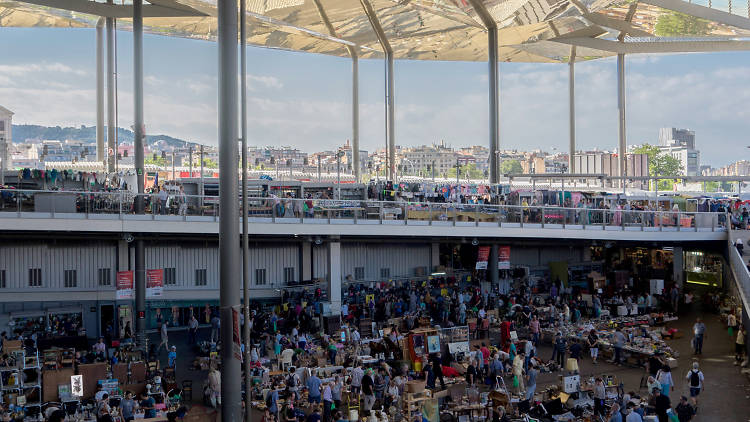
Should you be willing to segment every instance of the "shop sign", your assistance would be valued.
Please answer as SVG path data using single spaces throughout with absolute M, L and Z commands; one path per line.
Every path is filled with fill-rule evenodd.
M 161 297 L 163 292 L 163 269 L 151 269 L 146 271 L 146 297 Z
M 490 246 L 480 246 L 478 249 L 478 255 L 475 269 L 487 270 L 488 265 L 489 256 L 490 250 Z
M 510 269 L 510 246 L 500 246 L 498 249 L 498 269 Z
M 71 381 L 71 395 L 77 397 L 83 396 L 83 375 L 74 375 L 70 377 Z
M 232 331 L 233 335 L 232 344 L 233 355 L 236 360 L 242 361 L 242 357 L 240 341 L 241 341 L 240 332 L 240 327 L 239 306 L 233 306 L 232 309 L 232 325 L 233 329 Z
M 116 275 L 116 300 L 122 300 L 133 299 L 134 295 L 133 293 L 134 279 L 134 275 L 133 271 L 119 271 Z

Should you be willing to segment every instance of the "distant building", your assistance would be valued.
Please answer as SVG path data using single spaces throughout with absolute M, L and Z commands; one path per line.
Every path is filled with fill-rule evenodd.
M 619 158 L 617 154 L 599 151 L 574 154 L 574 163 L 577 174 L 602 174 L 608 176 L 619 176 Z M 645 177 L 649 176 L 649 160 L 647 154 L 631 154 L 626 154 L 626 168 L 628 176 L 639 177 Z
M 13 166 L 10 157 L 10 146 L 12 143 L 12 117 L 14 113 L 0 105 L 0 169 L 11 169 Z
M 407 166 L 408 171 L 411 173 L 412 165 L 416 173 L 431 174 L 433 167 L 436 176 L 440 176 L 455 167 L 458 154 L 451 148 L 446 146 L 443 141 L 439 144 L 434 144 L 430 146 L 425 145 L 404 150 L 401 153 L 403 164 Z M 464 156 L 462 163 L 469 161 L 474 161 L 474 159 L 468 160 Z
M 659 147 L 662 153 L 665 153 L 680 161 L 683 169 L 683 175 L 692 176 L 696 176 L 701 174 L 700 157 L 700 153 L 695 147 L 695 132 L 689 129 L 667 128 L 661 128 L 659 131 Z

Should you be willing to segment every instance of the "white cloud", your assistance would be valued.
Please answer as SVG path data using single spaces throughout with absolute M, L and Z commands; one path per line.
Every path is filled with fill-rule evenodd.
M 277 78 L 273 76 L 268 76 L 256 75 L 248 74 L 246 79 L 248 90 L 253 91 L 257 90 L 260 87 L 267 88 L 280 89 L 284 86 L 282 82 Z

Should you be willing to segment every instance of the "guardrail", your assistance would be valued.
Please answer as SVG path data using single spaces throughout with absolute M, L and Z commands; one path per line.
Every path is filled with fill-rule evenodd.
M 300 199 L 270 197 L 249 197 L 248 214 L 254 222 L 338 224 L 378 224 L 534 227 L 616 230 L 681 231 L 725 231 L 726 215 L 721 213 L 672 211 L 647 211 L 618 209 L 566 208 L 558 206 L 465 204 L 430 202 L 398 202 L 363 200 Z M 154 194 L 142 195 L 146 214 L 136 215 L 135 208 L 136 195 L 126 191 L 97 192 L 0 190 L 0 218 L 90 218 L 137 219 L 161 219 L 193 221 L 218 220 L 219 202 L 218 197 L 175 194 L 164 195 Z M 241 211 L 241 201 L 239 196 L 235 204 Z
M 728 255 L 727 259 L 735 284 L 737 290 L 742 301 L 744 311 L 746 316 L 750 316 L 750 272 L 747 265 L 734 244 L 732 233 L 730 232 L 727 245 L 728 249 Z M 733 233 L 734 229 L 731 230 Z

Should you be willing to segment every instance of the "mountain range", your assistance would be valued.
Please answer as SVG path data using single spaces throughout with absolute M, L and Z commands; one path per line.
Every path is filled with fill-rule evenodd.
M 12 132 L 13 142 L 18 143 L 24 142 L 31 139 L 36 140 L 57 140 L 61 141 L 70 140 L 79 141 L 83 143 L 96 143 L 96 127 L 82 125 L 79 127 L 63 127 L 57 126 L 53 127 L 37 125 L 13 125 Z M 165 135 L 146 135 L 146 145 L 151 146 L 157 143 L 178 148 L 184 147 L 191 144 L 195 146 L 200 144 L 191 142 Z M 123 128 L 118 128 L 117 137 L 121 143 L 132 143 L 134 139 L 134 133 L 130 130 Z

